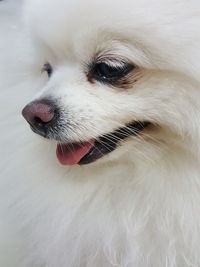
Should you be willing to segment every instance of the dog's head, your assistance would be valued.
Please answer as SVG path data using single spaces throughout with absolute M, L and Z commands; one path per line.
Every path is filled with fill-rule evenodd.
M 33 131 L 47 138 L 58 141 L 57 156 L 62 164 L 85 164 L 93 162 L 108 154 L 113 156 L 115 151 L 131 151 L 134 146 L 138 146 L 141 150 L 150 144 L 154 146 L 159 146 L 163 143 L 169 145 L 179 138 L 187 135 L 198 136 L 198 113 L 200 98 L 198 90 L 199 62 L 199 48 L 200 38 L 196 31 L 199 27 L 200 21 L 197 17 L 195 1 L 190 4 L 185 0 L 176 2 L 167 0 L 156 1 L 152 0 L 131 1 L 133 0 L 117 1 L 41 0 L 27 0 L 25 12 L 37 52 L 41 60 L 41 74 L 46 78 L 44 87 L 34 100 L 24 108 L 23 115 L 30 124 Z

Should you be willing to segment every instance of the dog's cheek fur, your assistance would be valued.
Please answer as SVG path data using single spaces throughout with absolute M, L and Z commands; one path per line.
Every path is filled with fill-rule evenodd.
M 62 78 L 63 86 L 52 87 L 51 95 L 57 97 L 59 93 L 68 92 L 62 98 L 63 107 L 73 109 L 76 120 L 81 112 L 88 121 L 93 121 L 103 131 L 110 129 L 103 120 L 124 122 L 126 116 L 151 119 L 162 127 L 146 140 L 129 141 L 123 148 L 123 153 L 117 151 L 110 160 L 89 166 L 68 168 L 62 167 L 57 163 L 54 146 L 32 134 L 20 116 L 20 109 L 30 98 L 35 86 L 35 75 L 18 75 L 21 67 L 23 74 L 27 63 L 13 63 L 15 71 L 13 84 L 7 67 L 2 73 L 1 100 L 2 113 L 1 148 L 1 218 L 6 221 L 7 228 L 11 223 L 12 230 L 21 236 L 24 243 L 22 256 L 11 266 L 29 266 L 74 267 L 88 267 L 135 266 L 139 267 L 148 266 L 158 267 L 163 266 L 199 266 L 200 216 L 199 175 L 200 171 L 198 155 L 199 131 L 199 77 L 195 75 L 199 70 L 198 52 L 190 46 L 191 51 L 188 55 L 184 68 L 195 69 L 193 75 L 196 79 L 189 78 L 191 71 L 181 71 L 180 50 L 174 55 L 172 64 L 175 71 L 157 71 L 146 76 L 132 89 L 121 92 L 112 92 L 107 88 L 97 86 L 93 88 L 85 83 L 78 84 Z M 163 6 L 169 13 L 174 13 L 174 1 Z M 13 257 L 10 244 L 8 249 L 2 251 L 8 259 Z M 170 36 L 170 50 L 174 51 L 174 44 L 178 36 Z M 166 59 L 165 47 L 158 43 L 159 49 L 163 54 L 157 56 Z M 91 100 L 86 103 L 81 102 L 83 111 L 76 106 L 83 97 Z M 1 47 L 8 55 L 7 41 Z M 0 235 L 4 245 L 9 239 L 4 235 Z M 157 22 L 162 20 L 162 16 L 156 23 L 162 32 L 162 26 Z M 96 122 L 95 111 L 101 120 Z M 2 67 L 8 64 L 4 57 Z M 1 258 L 1 265 L 5 266 L 4 258 Z M 73 81 L 75 72 L 73 71 L 70 76 Z M 42 10 L 47 10 L 45 2 Z M 37 24 L 41 25 L 45 16 Z M 79 97 L 75 94 L 75 90 L 79 91 Z M 50 92 L 49 86 L 44 93 Z M 138 10 L 135 4 L 132 10 Z M 23 80 L 19 85 L 19 76 Z M 191 61 L 190 54 L 195 55 Z M 52 13 L 56 13 L 52 6 Z M 17 239 L 13 234 L 13 241 Z M 57 5 L 57 1 L 51 2 Z M 90 110 L 86 110 L 89 104 Z M 87 127 L 93 127 L 89 123 Z

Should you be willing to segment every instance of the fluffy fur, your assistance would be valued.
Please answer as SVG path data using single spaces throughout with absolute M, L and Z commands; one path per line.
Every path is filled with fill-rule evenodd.
M 200 267 L 199 247 L 200 239 L 200 161 L 199 155 L 200 131 L 200 2 L 196 0 L 127 0 L 123 1 L 61 0 L 26 0 L 22 10 L 25 23 L 25 33 L 20 33 L 21 24 L 14 2 L 0 3 L 1 21 L 1 36 L 5 36 L 1 43 L 1 100 L 1 162 L 0 211 L 2 215 L 1 255 L 0 266 L 53 267 L 162 267 Z M 130 138 L 124 142 L 111 154 L 90 165 L 66 167 L 59 164 L 55 155 L 56 142 L 43 139 L 32 133 L 20 114 L 22 107 L 33 99 L 49 96 L 59 100 L 59 104 L 66 113 L 66 118 L 73 126 L 70 131 L 66 129 L 59 133 L 62 138 L 68 141 L 84 141 L 112 131 L 132 120 L 149 121 L 153 124 L 139 137 Z M 98 52 L 103 55 L 112 54 L 114 58 L 127 60 L 139 66 L 140 74 L 128 88 L 113 88 L 100 83 L 90 83 L 85 74 L 84 68 Z M 41 69 L 46 60 L 54 66 L 54 73 L 49 80 Z

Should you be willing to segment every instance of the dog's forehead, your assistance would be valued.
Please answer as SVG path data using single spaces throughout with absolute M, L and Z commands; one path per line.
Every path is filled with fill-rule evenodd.
M 126 31 L 131 30 L 133 34 L 140 33 L 146 35 L 150 32 L 152 34 L 160 29 L 161 26 L 165 27 L 169 22 L 173 20 L 173 27 L 175 27 L 176 19 L 180 13 L 181 7 L 179 5 L 179 12 L 176 13 L 176 7 L 173 1 L 167 0 L 142 0 L 138 1 L 134 0 L 114 1 L 98 0 L 94 1 L 90 0 L 80 1 L 82 0 L 26 0 L 26 14 L 31 26 L 36 32 L 42 36 L 47 35 L 53 39 L 61 41 L 65 40 L 68 42 L 72 41 L 77 38 L 77 35 L 80 35 L 86 32 L 90 33 L 102 29 L 112 29 L 112 31 Z
M 198 27 L 200 2 L 197 0 L 184 0 L 180 1 L 166 0 L 127 0 L 121 1 L 109 0 L 83 0 L 25 0 L 25 15 L 29 25 L 35 35 L 46 42 L 48 46 L 58 51 L 64 51 L 73 54 L 75 48 L 81 51 L 82 47 L 95 46 L 103 41 L 106 35 L 111 39 L 113 35 L 115 40 L 118 33 L 126 39 L 142 44 L 142 50 L 147 48 L 147 52 L 154 62 L 157 60 L 159 67 L 172 68 L 178 68 L 182 71 L 194 74 L 194 70 L 199 77 L 195 65 L 197 61 L 196 56 L 200 59 L 199 46 L 200 42 L 199 25 Z M 194 66 L 194 69 L 188 68 L 187 65 Z M 193 51 L 189 48 L 193 46 Z M 185 63 L 190 61 L 190 65 Z M 99 33 L 103 32 L 103 36 Z M 174 58 L 174 50 L 176 54 Z

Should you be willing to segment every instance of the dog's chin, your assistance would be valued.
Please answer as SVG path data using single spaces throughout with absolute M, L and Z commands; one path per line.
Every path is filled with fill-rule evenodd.
M 84 142 L 77 143 L 58 143 L 57 148 L 56 154 L 59 161 L 62 165 L 73 165 L 77 164 L 82 165 L 90 164 L 109 154 L 117 149 L 121 142 L 131 136 L 137 136 L 141 134 L 143 130 L 151 124 L 145 121 L 143 122 L 133 122 L 110 133 L 101 136 L 96 139 L 92 139 Z

